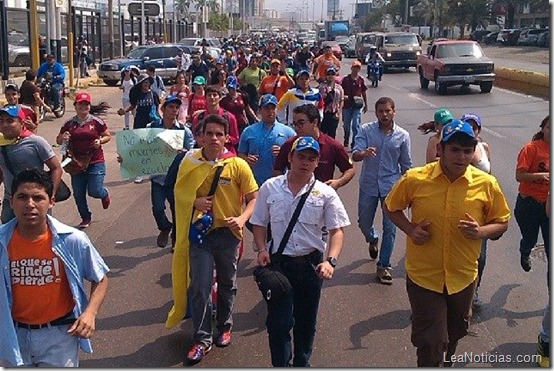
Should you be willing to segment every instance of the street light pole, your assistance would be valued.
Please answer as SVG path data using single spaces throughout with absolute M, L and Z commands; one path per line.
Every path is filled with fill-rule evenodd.
M 145 34 L 146 36 L 145 27 L 145 4 L 144 0 L 141 0 L 141 45 L 145 45 Z

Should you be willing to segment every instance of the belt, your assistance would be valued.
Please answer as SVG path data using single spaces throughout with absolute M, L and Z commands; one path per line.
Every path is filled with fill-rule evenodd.
M 307 255 L 297 256 L 282 255 L 282 260 L 285 261 L 296 263 L 303 263 L 308 261 L 310 263 L 313 258 L 314 254 L 319 254 L 319 250 L 315 250 Z
M 16 321 L 15 324 L 17 327 L 29 329 L 40 329 L 49 327 L 54 326 L 59 326 L 73 324 L 76 320 L 73 316 L 73 312 L 70 312 L 65 315 L 52 321 L 42 324 L 28 324 Z

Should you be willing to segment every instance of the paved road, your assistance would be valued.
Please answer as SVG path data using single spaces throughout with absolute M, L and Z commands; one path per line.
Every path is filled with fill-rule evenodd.
M 169 330 L 164 327 L 166 315 L 171 305 L 170 250 L 155 247 L 157 232 L 151 213 L 149 183 L 137 184 L 121 179 L 116 161 L 115 139 L 105 146 L 108 173 L 106 181 L 112 196 L 112 204 L 107 211 L 102 210 L 100 200 L 91 200 L 94 223 L 86 230 L 111 268 L 109 292 L 98 319 L 93 355 L 82 355 L 82 367 L 181 367 L 191 341 L 191 324 L 189 319 L 178 328 Z M 410 312 L 405 287 L 404 254 L 405 236 L 399 230 L 393 257 L 393 286 L 383 286 L 375 280 L 375 263 L 369 260 L 366 244 L 356 224 L 357 214 L 358 175 L 339 192 L 347 208 L 353 225 L 347 229 L 345 247 L 334 278 L 324 285 L 312 364 L 318 367 L 411 367 L 416 365 L 415 350 L 410 342 Z M 423 163 L 427 137 L 416 131 L 417 125 L 430 119 L 438 107 L 449 107 L 457 117 L 468 111 L 479 112 L 484 119 L 483 138 L 491 145 L 493 170 L 513 207 L 517 192 L 514 176 L 514 165 L 519 148 L 530 139 L 549 109 L 549 101 L 494 88 L 491 94 L 482 94 L 474 87 L 464 93 L 454 87 L 444 96 L 420 89 L 417 75 L 412 71 L 386 74 L 379 88 L 369 90 L 368 97 L 372 103 L 381 96 L 391 96 L 396 102 L 398 123 L 409 131 L 412 137 L 412 153 L 415 166 Z M 518 243 L 519 231 L 513 219 L 504 238 L 489 243 L 489 257 L 481 292 L 485 306 L 473 319 L 470 335 L 461 341 L 459 351 L 517 356 L 534 354 L 537 333 L 546 301 L 545 264 L 540 258 L 533 259 L 533 271 L 525 274 L 519 266 Z M 255 264 L 255 255 L 251 250 L 251 235 L 247 233 L 245 254 L 239 265 L 238 292 L 236 305 L 233 344 L 227 348 L 214 350 L 196 367 L 266 367 L 271 365 L 264 322 L 266 310 L 251 275 Z M 89 89 L 95 102 L 106 100 L 114 107 L 106 118 L 113 132 L 123 129 L 123 120 L 114 113 L 120 104 L 119 89 L 106 87 L 93 87 Z M 55 206 L 54 215 L 73 226 L 79 222 L 74 203 L 70 200 Z M 43 124 L 38 131 L 52 143 L 62 121 L 58 119 Z M 508 366 L 492 359 L 485 366 Z M 364 117 L 364 123 L 375 118 L 369 111 Z M 533 366 L 524 362 L 509 366 Z M 468 361 L 462 366 L 481 366 Z M 349 70 L 347 59 L 342 73 Z M 342 129 L 337 137 L 342 140 Z

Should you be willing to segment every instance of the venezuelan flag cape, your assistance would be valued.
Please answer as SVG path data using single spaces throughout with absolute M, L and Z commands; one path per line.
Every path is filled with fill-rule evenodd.
M 166 322 L 166 328 L 172 328 L 178 325 L 183 319 L 186 313 L 187 305 L 187 291 L 190 283 L 189 270 L 190 272 L 189 259 L 189 242 L 188 238 L 193 210 L 193 205 L 196 198 L 197 190 L 204 182 L 212 170 L 216 167 L 224 164 L 231 158 L 236 156 L 227 152 L 219 159 L 215 162 L 209 162 L 203 159 L 201 149 L 189 151 L 180 164 L 174 189 L 175 199 L 176 222 L 177 231 L 175 247 L 172 262 L 172 274 L 173 306 L 168 315 Z

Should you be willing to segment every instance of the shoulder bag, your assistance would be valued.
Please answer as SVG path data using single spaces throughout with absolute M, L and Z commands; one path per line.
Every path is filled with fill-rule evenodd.
M 59 202 L 64 201 L 70 198 L 71 192 L 69 188 L 62 178 L 60 182 L 54 196 L 54 201 Z M 4 159 L 4 161 L 8 170 L 12 175 L 15 179 L 16 174 L 14 171 L 5 146 L 1 146 L 0 150 Z M 51 177 L 51 169 L 46 173 Z
M 203 243 L 203 238 L 207 233 L 213 224 L 214 218 L 212 210 L 202 214 L 195 219 L 194 216 L 194 208 L 193 210 L 193 219 L 189 228 L 189 241 L 192 243 L 199 244 L 199 245 Z M 213 196 L 215 194 L 218 183 L 222 172 L 225 166 L 225 164 L 217 167 L 207 197 Z
M 315 184 L 315 180 L 301 197 L 284 234 L 277 251 L 271 255 L 271 262 L 265 266 L 259 266 L 254 269 L 253 274 L 254 278 L 263 297 L 266 302 L 273 302 L 277 301 L 289 293 L 292 288 L 289 281 L 282 271 L 280 264 L 280 259 L 301 211 L 305 203 Z M 272 239 L 270 251 L 274 244 Z

